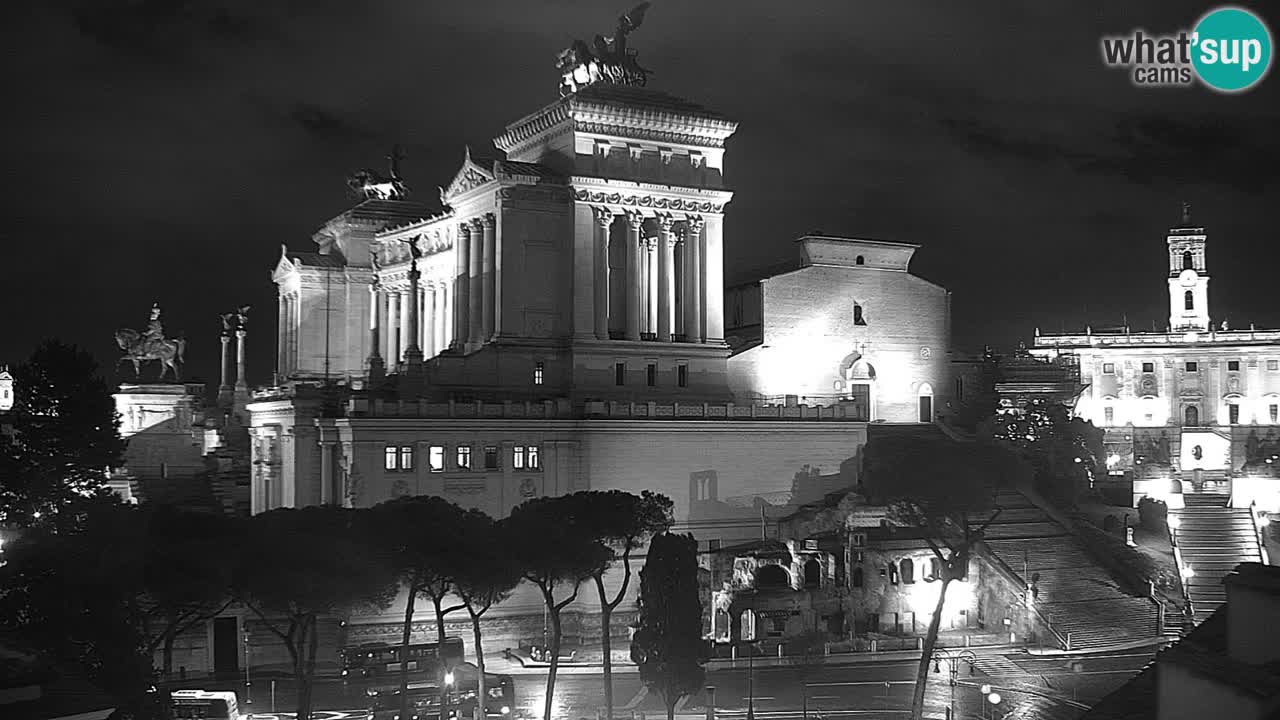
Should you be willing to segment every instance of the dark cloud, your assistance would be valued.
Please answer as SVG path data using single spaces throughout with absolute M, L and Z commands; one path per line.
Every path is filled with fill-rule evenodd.
M 121 53 L 159 60 L 187 59 L 198 46 L 210 42 L 221 45 L 248 45 L 278 35 L 278 29 L 262 15 L 228 5 L 190 0 L 89 0 L 70 7 L 70 15 L 76 28 L 87 37 Z
M 362 126 L 338 112 L 305 102 L 296 102 L 289 113 L 289 118 L 308 133 L 320 139 L 328 141 L 354 142 L 376 139 L 378 134 Z

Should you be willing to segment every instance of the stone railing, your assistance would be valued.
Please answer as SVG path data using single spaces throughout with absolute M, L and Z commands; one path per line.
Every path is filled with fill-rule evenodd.
M 739 405 L 732 403 L 682 403 L 587 401 L 584 405 L 575 407 L 566 399 L 539 401 L 468 402 L 452 401 L 442 402 L 385 400 L 356 397 L 347 401 L 346 412 L 348 417 L 409 418 L 542 419 L 601 419 L 672 420 L 797 420 L 866 422 L 865 418 L 853 407 L 796 405 Z
M 1181 331 L 1158 333 L 1120 333 L 1116 332 L 1054 335 L 1043 334 L 1036 337 L 1034 347 L 1037 351 L 1060 347 L 1077 347 L 1097 345 L 1161 345 L 1199 343 L 1236 344 L 1258 342 L 1280 342 L 1280 330 L 1206 330 L 1202 331 Z

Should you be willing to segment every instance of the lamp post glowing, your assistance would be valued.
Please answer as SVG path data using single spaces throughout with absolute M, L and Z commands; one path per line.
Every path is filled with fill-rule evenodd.
M 941 664 L 946 663 L 949 675 L 950 695 L 950 702 L 947 711 L 948 720 L 955 716 L 954 700 L 960 661 L 969 663 L 970 672 L 972 676 L 974 664 L 977 659 L 973 652 L 966 650 L 958 652 L 948 652 L 944 650 L 935 651 L 934 658 L 934 670 L 935 674 L 941 673 Z

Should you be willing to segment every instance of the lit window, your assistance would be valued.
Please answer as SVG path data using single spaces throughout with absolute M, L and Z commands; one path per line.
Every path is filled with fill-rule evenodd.
M 1269 407 L 1269 412 L 1270 422 L 1273 424 L 1277 423 L 1280 418 L 1280 405 L 1272 404 Z
M 495 470 L 499 468 L 499 454 L 497 446 L 486 446 L 484 449 L 484 466 L 486 470 Z
M 1103 374 L 1114 374 L 1115 370 L 1115 366 L 1114 363 L 1103 363 Z
M 1228 371 L 1239 371 L 1240 367 L 1240 364 L 1238 360 L 1229 360 L 1227 363 L 1227 367 Z
M 688 387 L 688 365 L 677 365 L 677 383 L 679 387 Z
M 1193 361 L 1189 361 L 1185 363 L 1185 368 L 1186 372 L 1198 372 L 1198 362 Z
M 429 467 L 431 472 L 443 472 L 445 469 L 445 448 L 442 446 L 431 446 L 429 449 Z
M 620 386 L 625 385 L 626 367 L 625 363 L 615 363 L 615 385 Z
M 657 368 L 656 364 L 651 363 L 646 366 L 646 378 L 647 386 L 652 387 L 656 385 L 656 376 Z
M 398 469 L 398 450 L 396 446 L 387 446 L 384 451 L 384 469 L 388 471 L 394 471 Z
M 1228 404 L 1229 424 L 1239 424 L 1239 404 Z
M 401 446 L 399 449 L 399 470 L 404 471 L 411 471 L 413 468 L 413 448 L 410 446 Z
M 1142 372 L 1146 373 L 1150 373 L 1154 372 L 1154 363 L 1150 362 L 1143 362 L 1142 365 Z
M 525 465 L 525 446 L 515 446 L 513 449 L 513 458 L 512 465 L 513 469 L 520 470 L 524 469 Z
M 536 470 L 541 469 L 540 458 L 540 448 L 536 445 L 526 447 L 526 454 L 527 466 L 529 470 Z
M 533 383 L 536 385 L 542 385 L 544 381 L 544 371 L 545 367 L 543 362 L 536 362 L 535 365 L 533 377 Z
M 471 452 L 472 448 L 469 446 L 463 446 L 461 445 L 457 447 L 456 454 L 456 464 L 459 469 L 471 469 L 472 465 L 471 460 Z
M 1114 408 L 1110 407 L 1104 407 L 1104 424 L 1108 426 L 1114 425 Z

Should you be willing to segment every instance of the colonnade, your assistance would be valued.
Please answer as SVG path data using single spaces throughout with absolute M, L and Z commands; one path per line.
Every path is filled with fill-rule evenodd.
M 623 327 L 622 340 L 642 340 L 704 342 L 708 339 L 708 312 L 704 299 L 709 290 L 707 238 L 704 233 L 705 222 L 701 216 L 691 215 L 681 219 L 669 214 L 648 218 L 638 212 L 617 213 L 606 207 L 592 206 L 596 222 L 593 313 L 595 337 L 602 340 L 610 339 L 610 325 Z M 609 250 L 615 225 L 620 220 L 624 223 L 625 275 L 622 281 L 625 287 L 623 308 L 611 308 Z M 646 222 L 658 235 L 645 237 Z M 615 312 L 622 312 L 621 323 L 611 316 Z
M 496 227 L 494 214 L 486 214 L 457 225 L 454 229 L 455 266 L 450 277 L 418 280 L 411 269 L 409 283 L 392 287 L 384 286 L 385 278 L 377 278 L 371 287 L 371 311 L 369 325 L 374 350 L 371 355 L 387 359 L 392 367 L 405 358 L 405 352 L 415 345 L 427 359 L 451 348 L 459 349 L 469 344 L 477 346 L 493 338 L 497 325 L 497 290 L 500 285 L 500 272 L 496 258 Z

